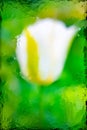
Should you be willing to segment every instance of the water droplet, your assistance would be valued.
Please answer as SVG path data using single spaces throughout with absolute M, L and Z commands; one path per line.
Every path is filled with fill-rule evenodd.
M 15 60 L 16 60 L 16 57 L 12 58 Z
M 77 29 L 80 31 L 81 29 L 82 28 Z
M 20 46 L 20 42 L 18 40 L 17 47 Z
M 38 21 L 40 19 L 37 15 L 36 20 Z
M 77 36 L 79 37 L 81 35 L 78 34 Z

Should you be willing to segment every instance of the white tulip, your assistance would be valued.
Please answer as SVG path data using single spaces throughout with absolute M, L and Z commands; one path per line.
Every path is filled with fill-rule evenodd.
M 16 51 L 17 57 L 21 70 L 22 73 L 26 79 L 43 84 L 51 83 L 58 79 L 60 76 L 63 70 L 64 64 L 66 60 L 68 53 L 72 43 L 72 40 L 78 30 L 76 26 L 66 27 L 63 22 L 58 21 L 51 19 L 43 19 L 45 20 L 40 20 L 24 29 L 22 33 L 17 39 L 17 46 Z

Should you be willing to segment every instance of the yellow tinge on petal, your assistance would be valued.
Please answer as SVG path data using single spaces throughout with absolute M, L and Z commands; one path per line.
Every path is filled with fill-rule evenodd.
M 27 70 L 29 75 L 28 75 L 31 80 L 35 80 L 34 81 L 38 79 L 38 49 L 36 41 L 34 39 L 30 34 L 28 30 L 26 28 L 25 33 L 25 35 L 27 40 L 27 44 L 26 49 L 28 58 L 27 56 L 28 60 L 27 58 Z
M 64 66 L 68 53 L 69 49 L 71 45 L 71 41 L 78 30 L 76 26 L 66 27 L 64 23 L 60 21 L 58 21 L 51 19 L 43 19 L 45 20 L 40 20 L 26 28 L 18 38 L 17 41 L 17 47 L 16 52 L 18 60 L 21 70 L 22 74 L 24 75 L 26 79 L 40 84 L 49 84 L 57 80 L 60 76 L 63 70 Z
M 52 79 L 50 75 L 44 82 L 41 78 L 39 72 L 39 67 L 38 69 L 39 65 L 39 58 L 38 49 L 38 45 L 34 38 L 33 39 L 33 35 L 32 37 L 30 33 L 26 28 L 25 33 L 25 34 L 27 41 L 26 49 L 27 55 L 27 72 L 28 74 L 27 78 L 32 81 L 37 82 L 41 84 L 48 84 L 52 82 Z

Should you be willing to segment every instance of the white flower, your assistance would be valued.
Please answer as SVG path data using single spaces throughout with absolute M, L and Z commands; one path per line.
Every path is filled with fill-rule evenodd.
M 38 21 L 34 24 L 24 29 L 24 30 L 21 35 L 17 38 L 17 46 L 16 51 L 17 57 L 21 70 L 22 74 L 28 79 L 32 81 L 37 82 L 41 84 L 51 83 L 58 79 L 62 72 L 66 58 L 68 54 L 68 52 L 72 43 L 72 39 L 76 33 L 78 29 L 74 26 L 68 27 L 65 26 L 63 22 L 58 21 L 51 19 L 43 19 L 45 20 L 40 20 Z

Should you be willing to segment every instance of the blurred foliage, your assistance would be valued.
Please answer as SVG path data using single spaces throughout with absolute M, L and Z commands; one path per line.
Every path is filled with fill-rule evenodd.
M 63 1 L 57 0 L 19 0 L 21 1 L 13 0 L 5 0 L 0 2 L 1 10 L 1 15 L 2 19 L 1 26 L 1 68 L 0 72 L 1 80 L 1 104 L 3 105 L 1 113 L 2 115 L 1 124 L 1 128 L 5 129 L 16 128 L 24 129 L 31 128 L 59 128 L 66 129 L 70 128 L 75 129 L 79 129 L 80 127 L 84 127 L 85 117 L 85 98 L 84 100 L 86 92 L 85 87 L 85 77 L 84 70 L 85 72 L 84 59 L 84 46 L 86 46 L 86 41 L 84 33 L 84 29 L 87 27 L 87 23 L 85 19 L 85 12 L 86 2 L 81 2 L 74 0 L 70 1 L 64 0 Z M 73 43 L 67 59 L 65 65 L 63 72 L 61 76 L 57 81 L 52 84 L 48 86 L 40 86 L 31 82 L 27 82 L 21 74 L 19 66 L 16 57 L 15 53 L 16 45 L 16 40 L 17 36 L 21 33 L 24 27 L 29 25 L 41 18 L 46 18 L 44 17 L 48 17 L 64 21 L 67 27 L 73 24 L 77 25 L 80 29 L 79 31 L 73 40 Z

